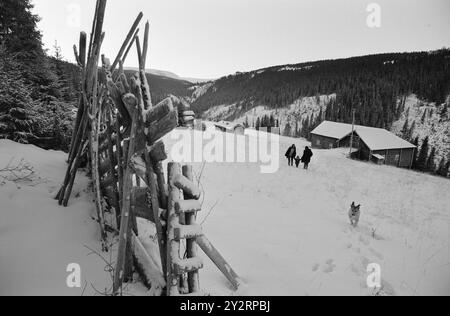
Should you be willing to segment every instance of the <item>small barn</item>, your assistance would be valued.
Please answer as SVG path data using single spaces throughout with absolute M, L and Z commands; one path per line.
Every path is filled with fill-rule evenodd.
M 354 153 L 354 157 L 363 160 L 368 160 L 376 163 L 407 168 L 411 168 L 417 147 L 384 129 L 357 125 L 354 126 L 354 131 L 352 134 L 353 126 L 349 124 L 325 121 L 311 132 L 312 147 L 322 149 L 330 149 L 342 147 L 350 147 L 351 140 L 353 135 L 353 142 L 352 147 L 359 150 Z
M 245 131 L 245 127 L 243 125 L 236 123 L 234 123 L 222 121 L 220 122 L 214 123 L 216 129 L 226 133 L 231 133 L 239 135 L 244 135 Z

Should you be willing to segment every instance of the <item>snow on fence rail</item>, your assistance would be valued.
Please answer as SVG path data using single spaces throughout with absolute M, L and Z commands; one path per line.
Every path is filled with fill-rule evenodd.
M 204 265 L 197 252 L 197 244 L 226 276 L 236 290 L 239 286 L 238 276 L 205 237 L 200 226 L 196 224 L 196 214 L 202 208 L 199 202 L 200 190 L 193 182 L 192 167 L 169 164 L 167 182 L 161 163 L 168 158 L 162 138 L 179 125 L 192 126 L 195 115 L 183 101 L 173 97 L 169 97 L 156 105 L 152 104 L 151 93 L 145 72 L 149 33 L 149 22 L 145 26 L 143 45 L 140 40 L 138 27 L 143 17 L 142 12 L 138 15 L 112 64 L 105 56 L 100 54 L 104 37 L 103 26 L 107 0 L 97 0 L 89 45 L 86 33 L 81 33 L 78 47 L 74 46 L 75 58 L 82 71 L 82 89 L 79 100 L 79 107 L 69 154 L 67 171 L 62 185 L 56 197 L 60 205 L 68 206 L 78 169 L 87 160 L 92 179 L 97 217 L 100 228 L 103 251 L 108 251 L 108 232 L 115 232 L 119 241 L 113 284 L 113 295 L 120 295 L 123 283 L 131 280 L 134 266 L 151 285 L 153 294 L 161 295 L 165 286 L 169 295 L 200 295 L 199 271 Z M 159 254 L 148 254 L 137 237 L 139 233 L 136 217 L 141 217 L 154 222 L 157 231 Z M 130 79 L 124 74 L 123 65 L 132 46 L 136 46 L 139 62 L 139 71 Z M 106 210 L 115 210 L 115 227 L 109 227 L 104 220 Z M 180 258 L 180 240 L 186 240 L 187 258 Z M 160 271 L 152 258 L 160 256 L 162 267 Z M 99 61 L 103 64 L 99 71 Z

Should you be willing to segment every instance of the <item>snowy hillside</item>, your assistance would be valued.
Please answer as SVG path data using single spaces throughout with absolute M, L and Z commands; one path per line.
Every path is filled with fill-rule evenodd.
M 436 106 L 436 103 L 428 103 L 418 99 L 415 95 L 411 95 L 406 98 L 405 103 L 404 110 L 400 119 L 393 124 L 392 131 L 401 137 L 405 125 L 405 121 L 408 120 L 407 128 L 412 129 L 411 138 L 412 139 L 419 137 L 419 145 L 428 136 L 430 145 L 436 148 L 436 164 L 443 158 L 450 159 L 450 117 L 448 112 L 445 117 L 440 116 L 445 105 Z
M 264 105 L 260 105 L 248 110 L 244 106 L 235 104 L 231 105 L 217 106 L 210 109 L 204 113 L 202 117 L 207 120 L 217 121 L 226 120 L 233 121 L 241 123 L 248 122 L 250 126 L 255 126 L 257 119 L 266 116 L 274 116 L 278 121 L 282 132 L 286 131 L 286 125 L 290 124 L 291 132 L 284 136 L 294 136 L 296 127 L 299 130 L 302 126 L 302 122 L 312 117 L 316 118 L 320 115 L 321 109 L 323 114 L 331 100 L 335 99 L 336 95 L 333 94 L 328 96 L 307 97 L 296 100 L 295 102 L 287 107 L 276 109 L 272 109 Z
M 305 121 L 310 118 L 317 119 L 322 109 L 323 114 L 332 100 L 336 99 L 336 93 L 328 96 L 308 97 L 299 99 L 289 106 L 277 109 L 273 109 L 264 105 L 260 105 L 248 110 L 242 105 L 237 104 L 217 106 L 210 109 L 203 113 L 202 118 L 207 120 L 218 121 L 224 120 L 229 121 L 233 121 L 241 123 L 248 122 L 250 126 L 254 126 L 257 119 L 266 116 L 272 116 L 279 121 L 280 129 L 284 136 L 295 136 L 297 131 L 302 128 Z M 404 101 L 404 109 L 399 120 L 395 121 L 392 126 L 391 131 L 404 139 L 403 131 L 407 117 L 408 119 L 408 129 L 412 128 L 412 132 L 408 140 L 412 140 L 419 136 L 419 147 L 427 135 L 430 139 L 430 146 L 436 148 L 436 156 L 435 163 L 438 165 L 442 158 L 446 160 L 450 159 L 450 115 L 442 117 L 441 113 L 445 105 L 436 106 L 436 103 L 428 103 L 419 99 L 414 95 L 410 95 L 404 98 L 397 100 L 399 104 Z M 206 91 L 211 88 L 211 84 L 198 87 L 193 93 L 200 96 Z M 286 124 L 290 124 L 287 131 Z
M 281 164 L 277 173 L 264 175 L 260 173 L 260 165 L 251 163 L 222 163 L 194 164 L 196 175 L 200 174 L 204 195 L 203 212 L 199 214 L 198 222 L 202 224 L 205 233 L 246 283 L 237 293 L 233 293 L 224 277 L 202 253 L 206 267 L 200 273 L 201 286 L 209 293 L 220 295 L 373 295 L 366 285 L 368 263 L 379 263 L 382 269 L 383 293 L 390 295 L 450 295 L 449 228 L 450 182 L 445 179 L 399 169 L 348 160 L 342 150 L 330 151 L 315 151 L 311 168 L 308 172 L 287 166 L 283 156 L 285 149 L 294 142 L 300 150 L 306 143 L 299 139 L 281 138 L 279 156 Z M 2 180 L 0 193 L 0 294 L 48 294 L 81 295 L 82 289 L 68 289 L 65 285 L 67 264 L 74 262 L 82 264 L 83 280 L 94 284 L 100 291 L 110 286 L 109 275 L 104 272 L 105 263 L 96 256 L 86 256 L 90 252 L 84 246 L 99 250 L 100 245 L 97 225 L 90 219 L 95 206 L 91 203 L 87 179 L 81 174 L 77 181 L 74 198 L 69 208 L 60 208 L 52 198 L 64 173 L 66 155 L 58 152 L 44 151 L 33 146 L 22 145 L 0 140 L 0 169 L 13 158 L 26 160 L 44 180 L 30 185 Z M 355 229 L 350 226 L 347 214 L 352 201 L 362 204 L 362 215 L 359 227 Z M 135 294 L 145 294 L 141 285 L 134 283 L 128 290 Z M 153 232 L 151 228 L 142 231 L 140 238 L 153 239 Z M 170 153 L 174 142 L 169 135 L 165 140 Z M 86 295 L 96 294 L 92 287 L 88 286 Z M 154 249 L 154 245 L 147 242 L 147 249 Z M 256 139 L 250 138 L 247 144 L 252 144 Z

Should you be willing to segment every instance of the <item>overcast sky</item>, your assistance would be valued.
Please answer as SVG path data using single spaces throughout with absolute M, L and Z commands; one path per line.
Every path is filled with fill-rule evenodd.
M 113 59 L 137 14 L 142 11 L 150 22 L 150 48 L 147 67 L 171 71 L 181 76 L 212 79 L 240 71 L 248 71 L 275 65 L 355 56 L 376 53 L 432 50 L 450 46 L 450 0 L 234 0 L 108 0 L 105 26 L 106 36 L 102 52 Z M 55 40 L 59 43 L 67 60 L 73 61 L 72 45 L 78 42 L 79 31 L 90 32 L 95 0 L 33 0 L 35 11 L 42 19 L 39 26 L 43 33 L 46 47 L 53 51 L 52 47 Z M 381 27 L 370 28 L 367 23 L 368 16 L 367 5 L 377 3 L 381 9 Z M 134 50 L 128 59 L 128 66 L 137 66 Z

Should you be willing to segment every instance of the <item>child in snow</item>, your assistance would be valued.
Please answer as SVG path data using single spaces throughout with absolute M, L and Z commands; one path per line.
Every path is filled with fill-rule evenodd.
M 297 168 L 299 168 L 300 163 L 301 161 L 301 159 L 298 155 L 295 159 L 295 163 Z

